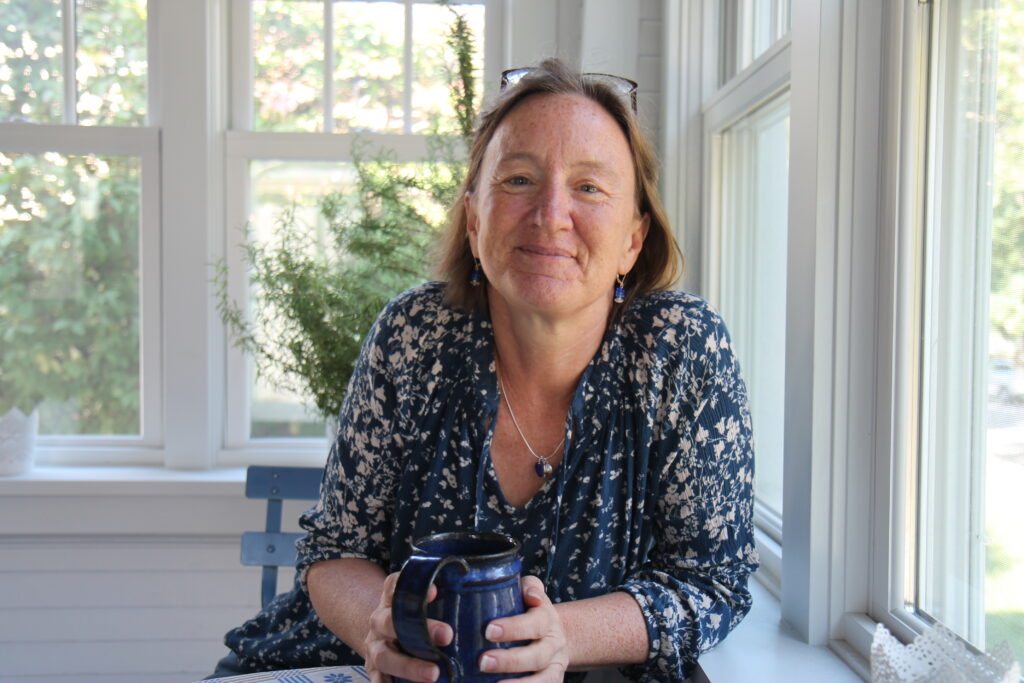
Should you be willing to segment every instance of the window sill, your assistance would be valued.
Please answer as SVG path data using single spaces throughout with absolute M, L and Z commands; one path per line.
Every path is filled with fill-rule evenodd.
M 750 586 L 753 599 L 753 607 L 748 615 L 723 643 L 701 657 L 700 663 L 710 681 L 731 681 L 754 680 L 765 682 L 826 681 L 831 683 L 858 682 L 863 678 L 827 647 L 809 645 L 801 641 L 781 620 L 780 604 L 758 580 L 753 580 Z
M 21 496 L 72 494 L 86 496 L 115 496 L 120 495 L 143 496 L 244 496 L 245 467 L 204 470 L 176 470 L 155 466 L 50 466 L 40 465 L 24 474 L 0 477 L 0 495 Z

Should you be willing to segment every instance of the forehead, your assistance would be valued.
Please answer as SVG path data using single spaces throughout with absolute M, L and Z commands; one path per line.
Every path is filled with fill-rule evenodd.
M 528 97 L 510 111 L 500 123 L 487 147 L 485 157 L 497 162 L 510 156 L 525 155 L 545 160 L 556 156 L 565 161 L 603 165 L 631 175 L 633 168 L 632 156 L 626 136 L 617 122 L 600 104 L 583 95 L 571 94 L 539 94 Z

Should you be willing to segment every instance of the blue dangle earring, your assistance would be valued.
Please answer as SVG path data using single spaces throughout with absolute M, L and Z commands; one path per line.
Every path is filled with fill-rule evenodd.
M 471 285 L 475 287 L 480 285 L 482 280 L 482 274 L 481 263 L 478 258 L 474 258 L 474 269 L 471 273 L 470 277 L 470 281 Z
M 625 275 L 619 274 L 616 278 L 616 285 L 614 289 L 614 303 L 624 303 L 626 291 L 623 285 Z

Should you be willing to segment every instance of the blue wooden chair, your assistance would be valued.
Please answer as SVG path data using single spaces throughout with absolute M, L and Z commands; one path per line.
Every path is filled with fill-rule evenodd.
M 317 500 L 324 468 L 312 467 L 249 466 L 247 472 L 245 497 L 267 500 L 266 524 L 264 532 L 244 532 L 241 542 L 241 563 L 246 566 L 262 566 L 261 606 L 265 607 L 274 597 L 276 593 L 278 567 L 295 566 L 297 556 L 295 543 L 303 534 L 281 532 L 283 500 Z

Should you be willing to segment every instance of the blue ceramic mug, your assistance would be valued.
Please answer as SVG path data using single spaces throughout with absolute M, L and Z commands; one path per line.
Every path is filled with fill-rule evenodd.
M 439 683 L 490 683 L 505 679 L 522 677 L 528 674 L 486 674 L 478 669 L 481 654 L 487 650 L 517 646 L 525 643 L 494 643 L 485 639 L 484 631 L 491 620 L 524 612 L 520 583 L 521 563 L 518 542 L 507 535 L 487 532 L 455 532 L 432 535 L 418 540 L 413 547 L 413 553 L 403 566 L 395 588 L 392 609 L 394 626 L 401 649 L 414 657 L 438 663 L 440 671 Z M 454 632 L 453 642 L 441 649 L 431 642 L 426 623 L 427 617 L 450 624 Z M 431 583 L 437 586 L 437 598 L 428 604 L 427 595 Z

